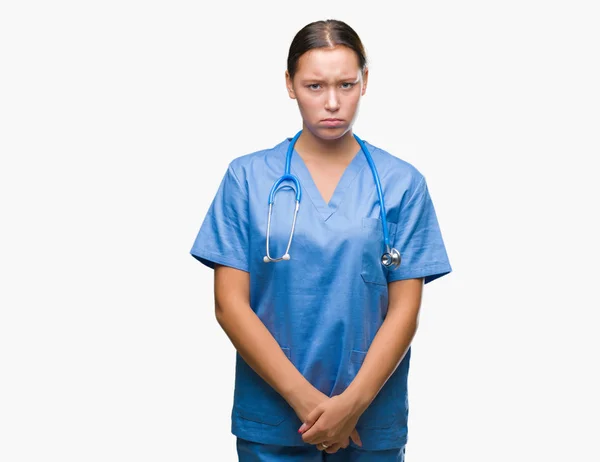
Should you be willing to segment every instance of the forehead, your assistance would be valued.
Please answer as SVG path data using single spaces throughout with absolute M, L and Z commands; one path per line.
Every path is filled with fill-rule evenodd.
M 296 74 L 300 77 L 304 78 L 314 76 L 314 77 L 333 76 L 347 74 L 354 76 L 360 70 L 359 65 L 358 57 L 353 50 L 345 46 L 337 46 L 333 48 L 318 48 L 310 50 L 302 55 L 299 59 Z

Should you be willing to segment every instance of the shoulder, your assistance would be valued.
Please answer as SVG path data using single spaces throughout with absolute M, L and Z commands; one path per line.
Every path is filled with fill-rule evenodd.
M 262 172 L 266 169 L 272 168 L 276 169 L 281 160 L 285 158 L 285 153 L 288 140 L 287 138 L 282 141 L 270 147 L 241 155 L 233 159 L 229 164 L 228 168 L 238 179 L 242 180 L 247 178 L 249 174 L 253 172 L 258 173 Z
M 374 144 L 364 141 L 368 148 L 375 163 L 382 183 L 392 187 L 401 187 L 409 197 L 426 183 L 424 175 L 416 166 L 400 157 Z

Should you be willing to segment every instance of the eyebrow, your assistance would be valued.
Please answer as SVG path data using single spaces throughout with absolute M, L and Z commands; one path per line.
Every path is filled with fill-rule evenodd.
M 343 76 L 336 80 L 339 81 L 343 81 L 347 82 L 348 81 L 355 82 L 361 80 L 355 76 Z M 320 77 L 314 76 L 310 76 L 300 79 L 304 82 L 309 81 L 317 81 L 322 82 L 326 81 L 326 80 Z

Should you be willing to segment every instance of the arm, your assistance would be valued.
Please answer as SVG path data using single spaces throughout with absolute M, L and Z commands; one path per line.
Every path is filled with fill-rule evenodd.
M 316 395 L 321 393 L 313 387 L 288 359 L 273 336 L 250 307 L 250 278 L 247 272 L 221 265 L 215 265 L 215 274 L 214 283 L 216 319 L 225 332 L 238 352 L 250 367 L 286 400 L 294 409 L 298 413 L 304 405 L 307 394 Z
M 371 344 L 359 371 L 349 386 L 339 395 L 333 397 L 328 401 L 311 412 L 308 418 L 307 429 L 301 438 L 309 444 L 332 443 L 331 452 L 336 452 L 340 448 L 339 439 L 344 440 L 395 370 L 405 355 L 416 332 L 423 285 L 423 277 L 394 281 L 388 284 L 388 313 Z M 325 416 L 320 426 L 321 415 Z
M 355 378 L 342 394 L 346 396 L 356 407 L 359 411 L 359 415 L 364 412 L 403 359 L 415 335 L 418 325 L 418 318 L 422 295 L 423 283 L 423 278 L 396 281 L 389 283 L 389 302 L 387 315 L 371 344 L 363 363 Z

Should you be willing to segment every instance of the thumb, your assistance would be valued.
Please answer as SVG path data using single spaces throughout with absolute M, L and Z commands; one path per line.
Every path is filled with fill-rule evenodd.
M 358 445 L 358 446 L 362 446 L 362 442 L 356 428 L 351 432 L 350 436 L 354 443 Z
M 312 411 L 311 411 L 300 428 L 299 428 L 298 432 L 302 434 L 303 433 L 310 429 L 318 419 L 320 416 L 324 411 L 322 410 L 318 407 L 317 407 Z

